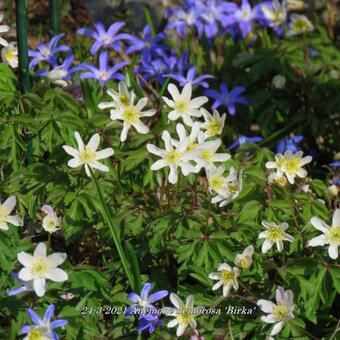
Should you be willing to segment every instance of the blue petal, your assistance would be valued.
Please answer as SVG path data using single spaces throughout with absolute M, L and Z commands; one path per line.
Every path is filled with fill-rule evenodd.
M 20 334 L 27 334 L 30 330 L 32 327 L 32 325 L 26 325 L 22 327 L 20 331 Z
M 152 284 L 150 283 L 146 283 L 143 287 L 141 292 L 141 296 L 142 300 L 146 301 L 148 300 L 148 296 L 150 291 L 152 288 Z
M 50 304 L 46 310 L 44 317 L 44 319 L 43 319 L 45 323 L 49 324 L 51 320 L 52 316 L 53 317 L 55 311 L 55 307 L 52 303 L 51 306 Z
M 31 319 L 35 324 L 40 326 L 43 322 L 39 316 L 36 312 L 29 308 L 30 309 L 27 309 L 28 314 Z
M 170 293 L 166 290 L 164 290 L 156 292 L 149 297 L 149 302 L 152 303 L 153 303 L 167 296 Z
M 68 322 L 68 320 L 59 319 L 61 320 L 56 320 L 52 322 L 51 321 L 51 325 L 50 323 L 52 329 L 65 326 Z

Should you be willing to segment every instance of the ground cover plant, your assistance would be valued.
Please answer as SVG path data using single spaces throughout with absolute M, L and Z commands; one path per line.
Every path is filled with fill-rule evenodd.
M 25 89 L 19 76 L 23 57 L 13 38 L 8 38 L 6 16 L 0 16 L 0 161 L 0 338 L 36 340 L 59 339 L 337 339 L 340 333 L 338 248 L 340 244 L 339 168 L 340 90 L 339 14 L 336 1 L 257 1 L 188 0 L 170 3 L 158 26 L 147 9 L 144 14 L 148 23 L 141 32 L 134 32 L 120 19 L 108 25 L 98 22 L 71 32 L 40 36 L 40 43 L 28 51 L 31 88 Z

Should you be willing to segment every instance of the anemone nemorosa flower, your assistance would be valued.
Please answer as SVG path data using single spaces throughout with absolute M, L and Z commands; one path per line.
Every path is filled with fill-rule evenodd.
M 214 272 L 210 273 L 208 277 L 213 280 L 217 280 L 217 281 L 212 288 L 212 290 L 216 290 L 222 286 L 223 288 L 223 296 L 226 297 L 229 293 L 231 289 L 232 286 L 236 292 L 237 289 L 238 291 L 239 285 L 237 279 L 239 275 L 239 269 L 236 267 L 232 267 L 225 263 L 223 263 L 218 266 L 217 272 Z
M 33 323 L 32 325 L 27 325 L 23 326 L 20 332 L 22 334 L 26 334 L 26 337 L 22 340 L 34 340 L 32 339 L 46 340 L 50 339 L 53 340 L 57 340 L 59 339 L 58 335 L 54 331 L 54 329 L 65 326 L 69 322 L 66 320 L 62 320 L 62 319 L 51 321 L 54 315 L 55 310 L 55 306 L 52 304 L 47 307 L 44 316 L 42 320 L 39 315 L 33 310 L 30 308 L 26 310 L 28 314 Z
M 144 314 L 148 314 L 146 310 L 152 310 L 156 308 L 156 307 L 152 305 L 157 301 L 161 300 L 169 294 L 167 290 L 162 290 L 149 295 L 152 288 L 152 284 L 150 283 L 145 283 L 141 291 L 140 295 L 139 295 L 134 292 L 129 293 L 128 295 L 128 299 L 133 302 L 135 303 L 126 309 L 125 314 L 129 316 L 136 313 L 139 310 L 144 309 L 146 313 Z
M 10 215 L 14 208 L 16 204 L 16 197 L 14 196 L 9 196 L 11 197 L 7 198 L 5 202 L 1 204 L 1 201 L 0 204 L 0 229 L 5 230 L 5 231 L 9 229 L 8 224 L 11 224 L 16 226 L 20 226 L 24 225 L 22 220 L 19 216 L 15 215 Z
M 244 144 L 249 143 L 257 143 L 262 141 L 263 139 L 262 137 L 256 136 L 252 137 L 248 137 L 243 135 L 239 135 L 236 139 L 228 148 L 230 150 L 237 148 Z
M 2 48 L 1 52 L 1 56 L 3 63 L 8 65 L 12 68 L 17 68 L 18 66 L 18 50 L 17 46 L 13 43 L 9 43 L 8 45 Z
M 54 67 L 57 66 L 57 61 L 56 54 L 60 52 L 66 52 L 70 51 L 70 47 L 63 45 L 57 46 L 59 40 L 64 36 L 64 32 L 52 38 L 48 44 L 42 43 L 41 42 L 38 46 L 38 51 L 30 50 L 29 51 L 29 56 L 33 58 L 30 62 L 29 67 L 33 70 L 37 64 L 42 61 L 45 61 L 49 63 Z
M 9 31 L 9 26 L 5 25 L 0 25 L 0 34 L 3 33 L 5 33 Z M 0 37 L 0 45 L 5 46 L 9 45 L 8 44 L 8 42 L 4 39 Z M 2 22 L 3 18 L 3 14 L 0 14 L 0 23 Z
M 205 94 L 209 97 L 214 99 L 215 101 L 212 106 L 212 109 L 217 109 L 220 105 L 227 107 L 229 114 L 235 115 L 236 111 L 235 104 L 250 105 L 248 101 L 242 97 L 239 96 L 246 91 L 246 87 L 236 87 L 229 92 L 228 86 L 224 83 L 220 83 L 220 92 L 213 90 L 209 89 L 205 90 Z
M 91 48 L 91 53 L 92 55 L 96 54 L 99 50 L 101 48 L 107 49 L 111 47 L 117 51 L 121 50 L 119 42 L 122 40 L 129 40 L 134 38 L 130 35 L 125 33 L 121 33 L 117 34 L 118 32 L 125 24 L 124 22 L 115 22 L 106 30 L 102 23 L 97 23 L 94 25 L 96 29 L 92 30 L 87 28 L 82 28 L 77 30 L 77 34 L 81 35 L 85 35 L 90 37 L 95 40 Z
M 80 75 L 80 79 L 95 79 L 99 81 L 102 86 L 106 84 L 107 81 L 111 79 L 124 80 L 125 76 L 121 73 L 116 72 L 129 63 L 124 61 L 118 63 L 112 67 L 108 66 L 109 62 L 108 52 L 104 51 L 100 53 L 99 60 L 99 69 L 92 65 L 84 63 L 79 66 L 88 71 Z
M 86 147 L 79 133 L 75 132 L 75 136 L 78 146 L 78 150 L 65 144 L 63 147 L 66 152 L 74 158 L 68 161 L 68 167 L 75 168 L 84 165 L 85 170 L 86 174 L 90 177 L 91 173 L 90 169 L 97 169 L 101 171 L 108 172 L 109 168 L 105 165 L 97 161 L 110 157 L 115 151 L 111 148 L 107 148 L 101 151 L 97 151 L 100 141 L 100 137 L 98 133 L 92 136 L 89 141 Z
M 42 221 L 42 225 L 44 230 L 50 233 L 52 233 L 60 229 L 61 223 L 61 217 L 58 217 L 56 213 L 52 207 L 48 205 L 44 205 L 41 210 L 46 214 L 43 219 Z

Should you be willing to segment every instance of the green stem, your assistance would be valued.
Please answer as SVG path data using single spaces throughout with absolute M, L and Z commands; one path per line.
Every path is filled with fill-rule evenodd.
M 114 242 L 120 258 L 127 277 L 131 287 L 135 290 L 135 282 L 130 270 L 126 256 L 123 249 L 116 231 L 114 226 L 112 223 L 112 218 L 107 205 L 102 194 L 99 184 L 92 169 L 89 167 L 91 175 L 97 191 L 102 207 L 102 213 L 103 217 L 108 225 Z
M 49 16 L 50 14 L 49 21 L 49 32 L 50 38 L 54 37 L 55 36 L 59 33 L 60 24 L 59 13 L 59 5 L 58 0 L 49 0 Z

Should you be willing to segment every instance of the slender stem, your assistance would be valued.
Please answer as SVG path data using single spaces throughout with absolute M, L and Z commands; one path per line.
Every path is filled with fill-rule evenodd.
M 229 318 L 228 323 L 228 330 L 230 335 L 230 339 L 233 340 L 234 340 L 234 336 L 233 335 L 231 326 L 231 322 L 229 321 L 231 321 Z
M 57 0 L 49 0 L 49 17 L 50 15 L 49 22 L 49 35 L 51 39 L 53 37 L 59 33 L 60 24 L 59 13 L 59 1 Z
M 102 207 L 102 214 L 108 225 L 114 242 L 120 258 L 127 277 L 131 287 L 135 289 L 134 279 L 131 273 L 126 256 L 119 239 L 114 226 L 112 223 L 112 218 L 107 205 L 103 197 L 99 184 L 93 171 L 90 167 L 89 167 L 91 175 L 97 191 Z

